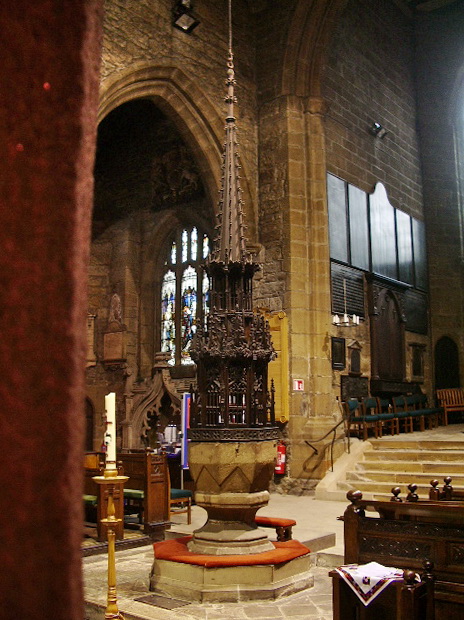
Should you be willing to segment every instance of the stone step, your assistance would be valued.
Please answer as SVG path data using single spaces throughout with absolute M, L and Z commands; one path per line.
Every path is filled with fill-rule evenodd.
M 365 456 L 366 459 L 371 461 L 376 460 L 384 462 L 394 460 L 415 462 L 414 461 L 424 462 L 437 461 L 454 461 L 459 462 L 464 460 L 464 451 L 458 450 L 421 450 L 416 452 L 412 450 L 392 450 L 379 449 L 366 451 Z
M 392 461 L 383 461 L 370 460 L 361 461 L 356 465 L 356 469 L 360 471 L 378 470 L 380 461 L 383 469 L 390 471 L 407 471 L 412 473 L 419 472 L 427 473 L 431 478 L 436 477 L 440 480 L 447 475 L 460 474 L 464 471 L 462 462 L 428 462 L 412 461 L 408 462 L 406 469 L 405 462 L 400 460 Z
M 389 481 L 401 483 L 418 483 L 427 484 L 434 479 L 438 479 L 440 488 L 444 483 L 443 474 L 434 472 L 410 472 L 409 467 L 407 472 L 403 470 L 401 471 L 389 470 L 387 466 L 385 470 L 378 470 L 373 468 L 367 469 L 359 469 L 346 471 L 346 480 L 371 480 L 388 482 Z M 451 484 L 455 487 L 464 486 L 464 475 L 461 464 L 460 472 L 453 475 Z
M 464 440 L 449 440 L 445 441 L 433 440 L 424 440 L 404 441 L 392 439 L 369 439 L 370 442 L 374 450 L 398 450 L 411 451 L 434 450 L 446 451 L 451 450 L 457 450 L 464 451 Z

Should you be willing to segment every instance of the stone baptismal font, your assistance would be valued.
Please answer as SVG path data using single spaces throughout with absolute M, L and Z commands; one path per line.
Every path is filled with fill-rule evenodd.
M 189 440 L 189 469 L 195 484 L 195 503 L 207 511 L 207 522 L 189 537 L 156 543 L 151 585 L 154 591 L 183 599 L 202 601 L 230 601 L 273 598 L 312 586 L 314 580 L 309 572 L 309 550 L 297 541 L 274 543 L 255 524 L 256 512 L 270 501 L 268 489 L 274 470 L 279 432 L 275 424 L 273 388 L 268 389 L 268 364 L 275 356 L 267 320 L 253 310 L 253 278 L 259 266 L 246 248 L 239 174 L 239 160 L 234 109 L 234 70 L 230 26 L 227 80 L 227 114 L 221 190 L 216 238 L 205 266 L 210 282 L 210 311 L 205 325 L 198 325 L 190 353 L 197 366 L 197 387 L 191 393 Z M 229 25 L 231 8 L 229 0 Z

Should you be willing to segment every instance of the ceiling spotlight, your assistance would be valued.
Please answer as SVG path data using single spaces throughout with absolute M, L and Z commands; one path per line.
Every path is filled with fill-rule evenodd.
M 387 131 L 380 123 L 376 122 L 374 122 L 370 128 L 370 133 L 379 138 L 382 139 L 386 136 L 388 132 Z
M 173 20 L 173 25 L 179 29 L 186 33 L 190 33 L 199 25 L 200 21 L 192 14 L 193 4 L 191 0 L 178 0 L 175 4 L 173 12 L 174 17 Z

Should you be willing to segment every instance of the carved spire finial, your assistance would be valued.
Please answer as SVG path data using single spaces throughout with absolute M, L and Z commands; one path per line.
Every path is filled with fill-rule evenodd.
M 238 149 L 237 130 L 234 113 L 234 104 L 236 100 L 234 89 L 236 83 L 235 78 L 232 44 L 232 31 L 231 0 L 228 1 L 229 14 L 229 45 L 227 67 L 227 95 L 225 99 L 227 109 L 223 158 L 222 179 L 218 219 L 218 233 L 215 240 L 215 247 L 212 254 L 212 260 L 226 264 L 236 262 L 242 262 L 247 259 L 247 255 L 244 231 L 243 216 L 243 206 L 240 183 L 240 161 Z

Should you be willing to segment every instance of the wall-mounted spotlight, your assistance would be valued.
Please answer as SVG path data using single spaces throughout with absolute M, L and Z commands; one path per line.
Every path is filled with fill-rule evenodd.
M 177 0 L 174 6 L 173 13 L 173 25 L 179 29 L 186 33 L 190 33 L 198 26 L 200 22 L 193 14 L 193 4 L 191 0 Z
M 374 122 L 371 126 L 369 130 L 371 134 L 381 139 L 382 139 L 386 136 L 388 132 L 387 131 L 380 123 L 376 122 Z

